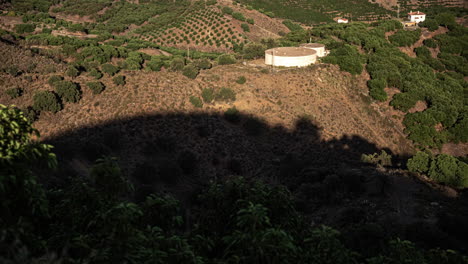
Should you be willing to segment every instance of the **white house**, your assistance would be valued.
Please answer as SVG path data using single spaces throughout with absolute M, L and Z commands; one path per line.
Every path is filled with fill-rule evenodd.
M 348 19 L 342 18 L 338 18 L 336 21 L 339 23 L 349 23 Z
M 408 19 L 412 22 L 420 23 L 421 22 L 425 21 L 426 16 L 427 15 L 419 11 L 415 11 L 417 12 L 412 12 L 408 13 Z

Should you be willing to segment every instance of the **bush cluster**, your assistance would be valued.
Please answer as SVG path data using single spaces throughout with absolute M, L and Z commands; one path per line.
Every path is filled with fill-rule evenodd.
M 62 104 L 58 96 L 54 92 L 48 91 L 39 91 L 41 92 L 36 92 L 33 98 L 33 107 L 35 110 L 42 111 L 49 111 L 55 113 L 63 109 Z
M 81 98 L 81 92 L 76 84 L 72 82 L 68 81 L 59 81 L 54 83 L 55 90 L 56 92 L 64 102 L 70 102 L 74 103 L 78 102 Z
M 468 188 L 468 164 L 464 161 L 452 156 L 445 154 L 441 154 L 434 156 L 432 156 L 424 152 L 419 152 L 407 161 L 407 166 L 410 171 L 420 173 L 427 174 L 430 178 L 439 183 L 443 183 L 458 188 Z
M 99 94 L 104 91 L 105 87 L 103 83 L 99 82 L 88 82 L 87 85 L 89 89 L 94 93 L 92 94 Z

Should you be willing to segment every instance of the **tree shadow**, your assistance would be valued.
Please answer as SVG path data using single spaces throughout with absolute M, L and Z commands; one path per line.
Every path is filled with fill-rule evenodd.
M 168 192 L 181 200 L 184 206 L 189 207 L 194 196 L 210 182 L 236 175 L 263 180 L 272 184 L 283 184 L 295 195 L 299 209 L 310 217 L 312 223 L 332 225 L 360 239 L 365 233 L 369 241 L 362 242 L 371 246 L 384 237 L 410 237 L 429 246 L 446 247 L 462 250 L 467 250 L 459 238 L 453 237 L 450 232 L 441 231 L 437 225 L 428 224 L 430 230 L 423 229 L 409 232 L 407 227 L 419 222 L 430 223 L 417 210 L 429 210 L 424 204 L 428 201 L 450 202 L 450 199 L 435 191 L 418 181 L 375 166 L 364 165 L 361 161 L 361 155 L 376 153 L 382 151 L 376 145 L 359 136 L 348 135 L 330 140 L 322 139 L 322 128 L 307 118 L 298 119 L 293 129 L 270 125 L 256 117 L 241 113 L 227 114 L 191 113 L 171 113 L 146 115 L 109 121 L 96 126 L 85 127 L 47 139 L 47 143 L 54 144 L 61 168 L 49 181 L 59 184 L 66 182 L 62 174 L 86 177 L 88 169 L 96 159 L 104 155 L 118 157 L 120 166 L 135 186 L 137 202 L 153 192 Z M 410 192 L 402 204 L 398 195 L 402 188 L 400 184 L 407 185 Z M 393 155 L 392 150 L 384 149 L 387 153 Z

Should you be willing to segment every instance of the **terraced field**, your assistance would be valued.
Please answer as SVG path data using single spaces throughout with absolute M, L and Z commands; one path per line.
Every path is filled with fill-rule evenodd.
M 177 22 L 155 30 L 143 33 L 140 35 L 143 39 L 155 42 L 164 46 L 171 46 L 180 48 L 189 47 L 194 48 L 199 50 L 222 51 L 232 50 L 236 46 L 246 43 L 247 37 L 243 34 L 242 29 L 231 23 L 232 19 L 228 18 L 214 8 L 193 12 L 187 17 Z

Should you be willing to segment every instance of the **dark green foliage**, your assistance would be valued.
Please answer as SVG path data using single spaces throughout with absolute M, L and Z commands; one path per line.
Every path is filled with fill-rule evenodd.
M 32 123 L 38 120 L 40 112 L 41 111 L 36 110 L 31 106 L 25 107 L 27 108 L 22 109 L 22 111 L 27 120 L 31 123 Z
M 463 188 L 468 188 L 468 164 L 465 162 L 447 154 L 442 154 L 432 157 L 423 152 L 418 152 L 416 155 L 409 159 L 407 165 L 409 170 L 413 172 L 423 173 L 427 173 L 431 179 L 439 183 L 442 183 L 456 187 Z
M 237 61 L 234 56 L 233 56 L 229 54 L 223 54 L 217 58 L 219 66 L 220 65 L 235 64 Z
M 241 24 L 241 28 L 242 28 L 244 32 L 250 32 L 250 28 L 248 24 L 244 23 Z
M 232 123 L 237 123 L 239 122 L 241 117 L 239 111 L 234 107 L 227 109 L 224 113 L 224 118 L 228 121 Z
M 103 90 L 104 92 L 105 86 L 100 82 L 88 82 L 87 85 L 90 90 L 92 90 L 93 94 L 100 94 Z
M 97 80 L 101 78 L 102 78 L 103 74 L 98 70 L 94 68 L 89 71 L 89 75 Z
M 48 83 L 50 86 L 54 86 L 55 83 L 63 80 L 63 77 L 58 75 L 54 75 L 52 76 L 48 79 Z
M 437 21 L 439 25 L 447 27 L 456 25 L 455 17 L 453 14 L 449 13 L 440 13 L 435 16 L 435 20 Z
M 203 88 L 201 96 L 202 96 L 203 100 L 205 103 L 209 103 L 213 102 L 214 98 L 214 89 L 212 88 Z
M 29 33 L 34 32 L 34 31 L 36 27 L 34 24 L 18 24 L 16 25 L 15 26 L 15 30 L 18 34 Z
M 233 12 L 232 8 L 228 7 L 227 8 L 226 6 L 222 8 L 222 12 L 226 14 L 232 15 L 233 13 Z
M 211 61 L 205 58 L 204 58 L 202 59 L 201 59 L 194 61 L 194 64 L 197 68 L 202 69 L 210 69 L 212 66 L 211 62 L 209 62 Z
M 423 27 L 427 27 L 429 31 L 434 31 L 438 29 L 439 27 L 439 22 L 434 19 L 429 19 L 431 18 L 427 19 L 423 22 L 420 23 L 420 26 Z
M 146 63 L 146 65 L 150 70 L 155 71 L 160 71 L 163 66 L 165 66 L 165 62 L 161 57 L 157 56 L 152 56 L 150 60 Z
M 431 53 L 428 48 L 424 47 L 426 46 L 420 46 L 422 47 L 418 47 L 414 49 L 415 52 L 418 57 L 425 58 L 429 58 L 431 57 Z
M 181 71 L 183 70 L 185 66 L 185 62 L 184 58 L 178 57 L 177 57 L 173 59 L 172 60 L 170 63 L 170 70 L 173 71 Z
M 373 80 L 369 80 L 367 84 L 368 85 L 370 94 L 373 99 L 380 101 L 386 101 L 387 99 L 387 94 L 384 90 L 384 89 L 386 86 L 386 81 L 382 79 L 371 79 Z
M 23 90 L 20 88 L 16 87 L 14 88 L 10 88 L 5 91 L 6 94 L 12 99 L 20 97 L 23 93 Z
M 54 85 L 56 92 L 64 102 L 71 102 L 75 103 L 79 101 L 81 98 L 81 92 L 78 88 L 77 84 L 74 83 L 69 81 L 59 81 L 54 83 Z
M 101 70 L 105 73 L 106 73 L 111 76 L 115 75 L 119 70 L 119 68 L 118 67 L 111 64 L 105 64 L 101 66 Z
M 407 163 L 408 170 L 412 172 L 425 173 L 429 170 L 430 158 L 429 154 L 428 154 L 424 152 L 417 152 L 416 155 L 409 159 Z
M 246 83 L 246 79 L 245 76 L 240 76 L 236 81 L 236 83 L 241 84 L 242 84 Z
M 339 65 L 341 70 L 349 72 L 352 74 L 360 74 L 363 69 L 362 63 L 363 59 L 359 53 L 355 46 L 347 45 L 343 45 L 345 46 L 332 50 L 331 54 L 323 59 L 323 62 L 331 63 Z
M 233 18 L 234 18 L 241 21 L 246 21 L 246 20 L 245 16 L 241 13 L 237 12 L 233 12 L 232 14 Z
M 290 20 L 284 20 L 282 23 L 291 31 L 301 31 L 304 29 L 301 26 L 295 23 L 294 23 Z
M 69 66 L 66 72 L 67 76 L 72 77 L 77 77 L 80 73 L 80 72 L 77 68 L 73 66 Z
M 198 97 L 194 96 L 190 96 L 189 100 L 192 105 L 197 108 L 201 108 L 203 107 L 203 103 L 201 99 Z
M 216 93 L 215 98 L 216 100 L 225 101 L 234 101 L 236 100 L 236 96 L 234 91 L 232 89 L 223 87 Z
M 40 92 L 36 92 L 33 98 L 33 107 L 35 110 L 42 111 L 49 111 L 55 113 L 59 111 L 63 108 L 59 98 L 55 93 L 48 91 L 42 91 Z
M 246 22 L 252 25 L 254 25 L 255 22 L 254 19 L 250 18 L 248 18 L 247 17 Z
M 263 44 L 251 42 L 244 46 L 242 51 L 243 57 L 243 58 L 248 59 L 253 59 L 258 58 L 264 56 L 266 48 Z
M 423 44 L 429 48 L 436 48 L 437 46 L 437 42 L 433 39 L 427 39 L 423 41 Z
M 122 86 L 126 84 L 125 77 L 126 76 L 120 75 L 113 77 L 112 80 L 115 85 L 117 85 Z
M 418 29 L 414 31 L 402 30 L 397 31 L 395 34 L 390 36 L 389 38 L 390 42 L 396 45 L 401 47 L 406 46 L 410 46 L 414 44 L 420 37 L 421 33 L 421 29 Z
M 144 61 L 143 57 L 142 57 L 141 53 L 137 52 L 130 52 L 127 57 L 125 61 L 125 68 L 129 70 L 140 70 Z
M 191 79 L 195 79 L 199 73 L 199 69 L 195 66 L 192 64 L 190 64 L 183 67 L 182 74 L 187 77 Z

